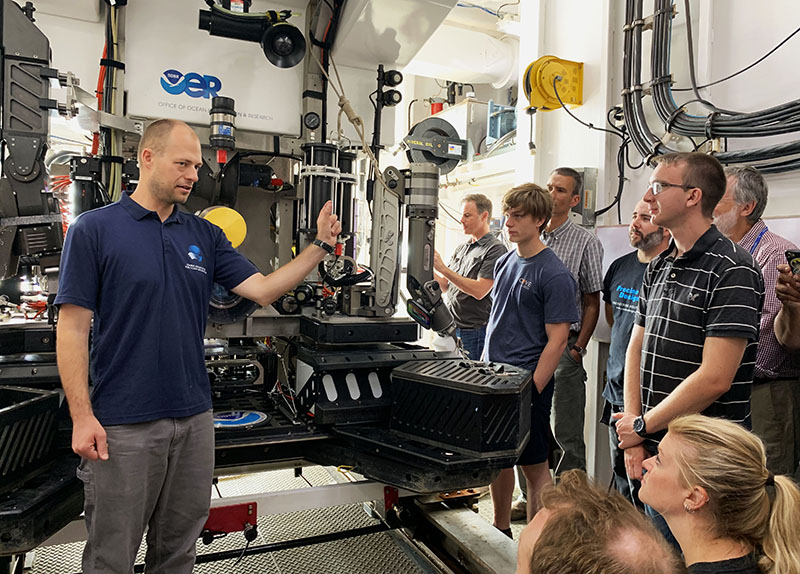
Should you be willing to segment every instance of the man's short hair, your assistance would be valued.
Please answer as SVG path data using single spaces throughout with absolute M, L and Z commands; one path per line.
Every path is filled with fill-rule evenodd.
M 726 177 L 722 166 L 718 160 L 710 155 L 698 152 L 669 153 L 658 157 L 654 160 L 657 165 L 663 165 L 667 166 L 681 164 L 686 166 L 683 178 L 682 184 L 700 188 L 702 192 L 701 203 L 701 210 L 704 217 L 711 218 L 717 204 L 724 194 L 726 187 Z
M 525 183 L 513 188 L 505 194 L 502 200 L 502 211 L 505 214 L 514 209 L 518 209 L 522 215 L 530 215 L 535 219 L 543 218 L 544 220 L 542 227 L 546 225 L 550 218 L 552 213 L 552 196 L 544 189 L 533 183 Z
M 144 131 L 139 143 L 137 156 L 141 161 L 141 155 L 144 149 L 151 149 L 157 154 L 163 153 L 166 145 L 166 142 L 173 129 L 178 126 L 189 126 L 180 120 L 168 119 L 159 119 L 149 124 Z
M 475 193 L 466 195 L 462 200 L 462 203 L 473 202 L 475 205 L 479 215 L 487 211 L 489 219 L 492 215 L 492 202 L 488 197 L 482 194 Z
M 572 191 L 572 195 L 580 195 L 583 190 L 583 177 L 577 170 L 567 167 L 559 167 L 552 171 L 551 175 L 554 174 L 573 178 L 574 186 Z
M 543 507 L 553 511 L 534 546 L 530 571 L 534 574 L 672 574 L 685 571 L 679 559 L 653 525 L 629 502 L 617 492 L 605 493 L 593 485 L 583 471 L 571 470 L 563 474 L 558 485 L 544 490 L 541 496 Z
M 752 212 L 746 217 L 750 223 L 756 223 L 762 216 L 765 210 L 768 199 L 768 188 L 765 180 L 761 173 L 755 168 L 750 166 L 729 166 L 724 168 L 724 172 L 727 178 L 732 178 L 733 182 L 732 189 L 735 202 L 739 205 L 744 205 L 755 201 L 755 206 Z

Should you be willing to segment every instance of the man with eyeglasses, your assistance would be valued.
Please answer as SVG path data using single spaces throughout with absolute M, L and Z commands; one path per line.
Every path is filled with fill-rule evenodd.
M 714 157 L 700 153 L 677 153 L 658 157 L 644 201 L 649 204 L 652 223 L 668 229 L 673 238 L 668 249 L 654 259 L 645 273 L 635 323 L 626 355 L 624 390 L 624 412 L 613 415 L 625 458 L 626 469 L 630 478 L 641 479 L 643 457 L 655 452 L 669 422 L 680 414 L 696 412 L 728 419 L 750 428 L 750 395 L 754 372 L 761 311 L 764 297 L 764 282 L 759 268 L 748 251 L 724 236 L 712 223 L 714 209 L 725 193 L 726 179 L 722 166 Z M 668 535 L 666 524 L 655 523 Z
M 798 249 L 793 243 L 769 230 L 762 218 L 768 199 L 768 187 L 763 177 L 755 168 L 748 166 L 726 167 L 727 187 L 724 195 L 714 210 L 714 223 L 719 231 L 751 253 L 761 269 L 765 284 L 765 299 L 762 313 L 751 400 L 753 431 L 765 442 L 768 469 L 775 474 L 792 475 L 800 463 L 800 385 L 798 381 L 800 366 L 786 349 L 776 338 L 774 322 L 781 305 L 775 293 L 779 265 L 785 264 L 785 251 Z

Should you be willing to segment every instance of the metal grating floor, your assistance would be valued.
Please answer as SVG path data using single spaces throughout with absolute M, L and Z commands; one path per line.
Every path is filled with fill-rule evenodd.
M 197 565 L 193 571 L 198 574 L 232 574 L 236 573 L 295 574 L 426 574 L 433 572 L 426 563 L 403 546 L 396 534 L 387 532 L 264 554 L 245 556 L 237 565 L 235 559 Z M 258 522 L 258 535 L 252 546 L 372 525 L 379 522 L 367 515 L 361 504 L 356 504 L 277 515 L 261 516 Z M 223 497 L 309 487 L 303 478 L 295 477 L 292 468 L 262 473 L 220 478 L 219 489 Z M 36 549 L 31 574 L 68 574 L 80 572 L 80 563 L 84 542 Z M 233 533 L 206 546 L 199 541 L 197 547 L 198 554 L 244 548 L 245 540 L 241 533 Z M 327 471 L 321 467 L 304 467 L 303 476 L 314 486 L 334 483 Z M 144 544 L 139 551 L 137 563 L 144 562 Z

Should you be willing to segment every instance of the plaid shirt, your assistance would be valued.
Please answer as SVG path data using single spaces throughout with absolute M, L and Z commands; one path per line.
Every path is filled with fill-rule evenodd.
M 571 273 L 578 286 L 576 293 L 576 303 L 579 319 L 576 323 L 571 324 L 570 329 L 574 331 L 580 331 L 583 308 L 583 294 L 601 291 L 603 284 L 602 266 L 603 254 L 602 244 L 594 234 L 568 220 L 551 232 L 542 231 L 541 238 L 543 243 L 555 253 Z
M 774 293 L 778 274 L 777 265 L 786 262 L 784 251 L 797 248 L 793 243 L 769 231 L 763 220 L 758 220 L 743 238 L 739 241 L 739 245 L 753 253 L 754 258 L 761 268 L 765 286 L 765 296 L 760 325 L 760 333 L 756 358 L 755 377 L 768 379 L 785 378 L 794 378 L 800 375 L 800 360 L 794 358 L 776 339 L 773 326 L 775 317 L 782 306 Z

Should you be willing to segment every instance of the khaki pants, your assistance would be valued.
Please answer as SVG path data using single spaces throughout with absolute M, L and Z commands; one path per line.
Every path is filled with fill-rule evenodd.
M 796 379 L 780 379 L 766 383 L 754 384 L 752 388 L 751 400 L 752 422 L 753 432 L 764 441 L 767 453 L 767 467 L 773 474 L 794 476 L 800 462 L 800 380 Z

